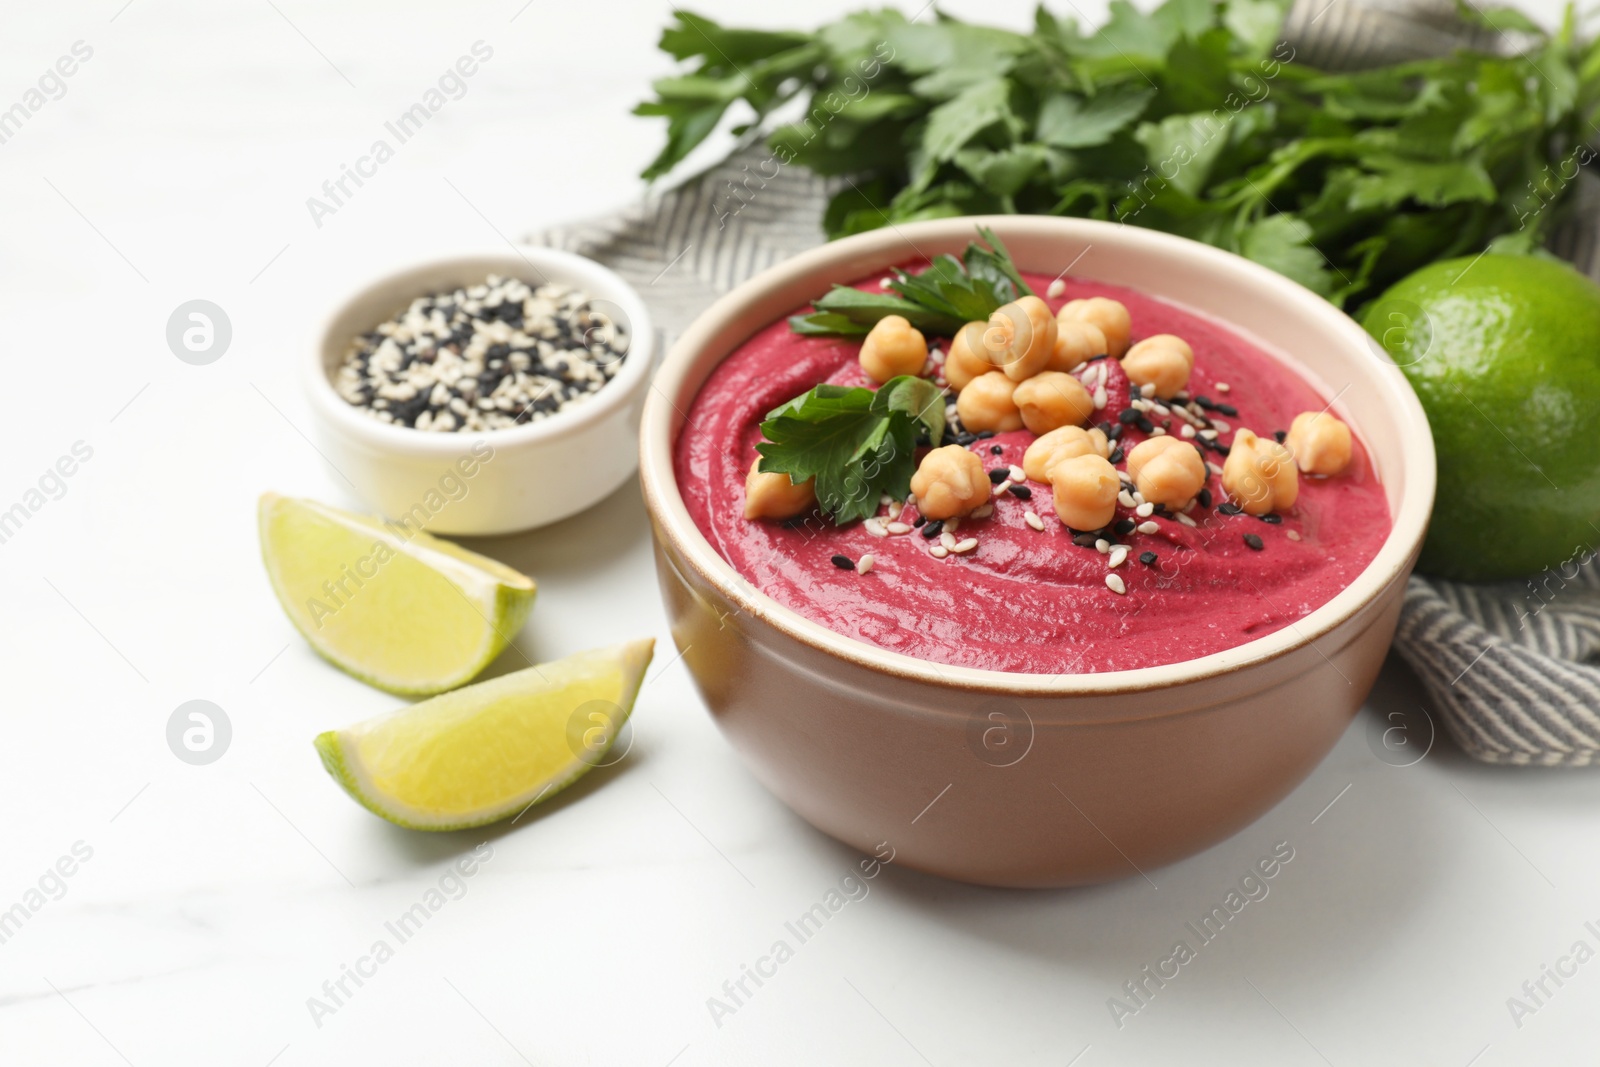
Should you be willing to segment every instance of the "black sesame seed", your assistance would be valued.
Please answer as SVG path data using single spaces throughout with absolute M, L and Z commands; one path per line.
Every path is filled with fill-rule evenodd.
M 926 523 L 921 529 L 921 536 L 930 540 L 937 538 L 944 528 L 944 522 L 941 520 L 934 520 Z
M 1224 403 L 1217 403 L 1214 409 L 1225 415 L 1231 417 L 1237 417 L 1238 413 L 1237 408 L 1232 405 Z
M 1217 506 L 1216 510 L 1221 514 L 1227 516 L 1235 516 L 1241 514 L 1243 511 L 1242 507 L 1232 502 L 1225 502 Z
M 1136 420 L 1136 424 L 1140 430 L 1146 434 L 1152 434 L 1155 427 L 1153 422 L 1146 416 L 1142 414 L 1138 414 Z
M 1022 500 L 1031 500 L 1033 492 L 1030 487 L 1021 485 L 1013 485 L 1008 488 L 1008 492 L 1015 497 Z
M 955 442 L 960 445 L 965 446 L 969 446 L 975 442 L 977 438 L 974 434 L 963 432 L 955 434 Z
M 928 521 L 926 516 L 918 515 L 912 523 L 913 527 L 921 527 Z
M 976 436 L 978 440 L 986 440 L 995 436 L 995 431 L 991 430 L 985 430 L 977 432 Z
M 988 478 L 992 485 L 996 485 L 1009 478 L 1009 469 L 1005 468 L 1000 468 L 988 471 Z
M 1110 438 L 1114 432 L 1120 433 L 1119 427 L 1115 424 L 1109 421 L 1100 421 L 1096 427 Z
M 1094 548 L 1099 537 L 1095 532 L 1075 533 L 1072 538 L 1073 544 L 1080 547 Z
M 1211 508 L 1214 500 L 1213 494 L 1209 488 L 1202 488 L 1198 495 L 1198 499 L 1201 506 L 1205 508 Z
M 1257 535 L 1250 533 L 1244 535 L 1243 539 L 1247 546 L 1253 550 L 1260 551 L 1264 548 L 1264 544 L 1261 538 Z
M 1273 435 L 1277 442 L 1281 444 L 1285 442 L 1287 434 L 1287 431 L 1281 429 L 1274 431 Z
M 1118 420 L 1123 426 L 1131 425 L 1140 419 L 1141 415 L 1139 411 L 1133 408 L 1127 408 L 1120 412 L 1118 416 Z
M 1157 561 L 1158 557 L 1156 553 L 1152 551 L 1145 551 L 1140 554 L 1139 558 L 1141 562 L 1147 565 L 1154 565 Z
M 1210 398 L 1203 395 L 1198 395 L 1193 398 L 1193 402 L 1203 409 L 1212 410 L 1218 406 Z
M 842 570 L 853 570 L 856 564 L 847 556 L 840 554 L 832 555 L 832 561 L 833 565 Z
M 1135 531 L 1137 524 L 1132 518 L 1123 518 L 1115 523 L 1113 528 L 1116 534 L 1120 536 L 1127 536 Z
M 1004 450 L 1002 446 L 994 445 L 989 450 L 991 455 L 1002 455 Z
M 1283 520 L 1281 516 L 1274 513 L 1268 513 L 1258 517 L 1261 521 L 1268 524 L 1277 525 L 1281 524 Z
M 1125 457 L 1125 452 L 1123 448 L 1117 447 L 1109 456 L 1108 461 L 1113 464 L 1122 462 Z

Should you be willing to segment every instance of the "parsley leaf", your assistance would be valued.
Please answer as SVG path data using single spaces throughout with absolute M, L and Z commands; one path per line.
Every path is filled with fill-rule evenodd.
M 936 257 L 926 269 L 914 274 L 895 270 L 888 291 L 866 291 L 839 284 L 814 303 L 815 311 L 790 318 L 792 331 L 804 335 L 865 336 L 879 320 L 889 315 L 901 315 L 924 334 L 951 337 L 967 322 L 988 319 L 999 307 L 1031 293 L 1002 242 L 990 229 L 980 228 L 979 235 L 988 244 L 970 243 L 960 259 L 947 254 Z
M 813 478 L 820 508 L 839 526 L 875 515 L 883 493 L 902 500 L 908 493 L 914 469 L 919 426 L 927 430 L 929 441 L 937 447 L 943 436 L 945 399 L 937 386 L 925 379 L 900 375 L 877 389 L 822 384 L 770 411 L 760 428 L 767 440 L 758 445 L 761 471 L 785 473 L 796 483 Z

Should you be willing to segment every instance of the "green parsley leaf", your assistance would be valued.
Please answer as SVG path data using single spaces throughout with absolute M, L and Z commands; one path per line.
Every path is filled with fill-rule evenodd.
M 930 442 L 937 447 L 944 431 L 944 398 L 937 386 L 924 379 L 901 375 L 877 389 L 822 384 L 772 410 L 760 427 L 767 440 L 758 445 L 761 471 L 787 473 L 795 483 L 814 478 L 819 507 L 839 526 L 876 514 L 880 497 L 886 493 L 901 500 L 909 493 L 919 426 L 927 429 Z
M 889 315 L 900 315 L 926 335 L 952 337 L 967 321 L 986 320 L 1000 307 L 1032 292 L 1022 279 L 1003 244 L 991 230 L 981 227 L 978 234 L 988 244 L 970 243 L 960 259 L 946 254 L 936 257 L 924 271 L 913 274 L 895 270 L 889 291 L 866 291 L 839 284 L 814 303 L 815 312 L 790 317 L 791 329 L 806 336 L 865 336 L 876 322 Z

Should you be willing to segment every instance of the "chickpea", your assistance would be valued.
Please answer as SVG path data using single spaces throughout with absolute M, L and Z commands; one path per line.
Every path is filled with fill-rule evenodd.
M 991 485 L 979 457 L 961 445 L 948 445 L 930 451 L 923 459 L 910 483 L 920 513 L 930 519 L 941 520 L 965 514 L 987 502 L 990 495 Z
M 975 378 L 991 370 L 991 366 L 984 354 L 983 339 L 988 326 L 982 320 L 968 323 L 957 332 L 951 343 L 944 366 L 945 377 L 950 386 L 959 393 Z
M 809 511 L 816 503 L 813 478 L 797 484 L 785 473 L 759 471 L 759 455 L 751 466 L 746 478 L 744 515 L 747 520 L 791 518 Z
M 1131 332 L 1131 318 L 1125 306 L 1118 301 L 1103 296 L 1069 301 L 1058 313 L 1058 320 L 1062 322 L 1073 320 L 1088 322 L 1100 329 L 1107 343 L 1107 353 L 1114 358 L 1121 358 L 1128 348 Z
M 900 375 L 919 375 L 927 362 L 928 350 L 924 335 L 900 315 L 888 315 L 878 321 L 863 341 L 859 355 L 860 365 L 869 378 L 880 384 Z
M 1021 420 L 1028 430 L 1036 434 L 1043 434 L 1062 427 L 1082 425 L 1095 411 L 1093 398 L 1077 378 L 1067 373 L 1046 371 L 1019 383 L 1014 390 L 1013 400 L 1020 412 Z
M 1298 473 L 1292 453 L 1283 445 L 1270 438 L 1260 438 L 1249 429 L 1237 429 L 1223 469 L 1222 483 L 1232 500 L 1247 513 L 1256 516 L 1291 507 L 1298 496 Z
M 1285 442 L 1300 470 L 1308 474 L 1330 476 L 1340 474 L 1349 464 L 1352 451 L 1352 438 L 1350 428 L 1335 416 L 1324 412 L 1302 412 L 1293 420 Z
M 1022 418 L 1014 398 L 1016 384 L 1000 371 L 991 370 L 971 380 L 957 398 L 957 413 L 963 427 L 974 433 L 988 430 L 996 432 L 1015 431 L 1023 426 Z
M 1069 372 L 1076 369 L 1092 357 L 1109 353 L 1105 336 L 1098 327 L 1086 321 L 1069 319 L 1058 322 L 1057 340 L 1047 370 Z
M 1051 468 L 1059 461 L 1083 455 L 1097 455 L 1104 458 L 1110 455 L 1110 443 L 1104 432 L 1097 428 L 1086 430 L 1077 426 L 1063 426 L 1036 438 L 1029 446 L 1024 454 L 1023 469 L 1028 479 L 1039 482 L 1049 481 Z
M 1182 339 L 1170 334 L 1160 334 L 1142 340 L 1130 348 L 1122 359 L 1122 367 L 1129 380 L 1136 385 L 1153 384 L 1157 398 L 1165 400 L 1170 399 L 1187 386 L 1194 363 L 1194 356 L 1191 346 Z
M 1001 370 L 1013 381 L 1020 381 L 1039 373 L 1052 358 L 1057 337 L 1057 324 L 1046 303 L 1037 296 L 1025 296 L 998 309 L 988 320 L 989 328 L 984 337 L 984 355 L 988 362 Z
M 1055 509 L 1060 522 L 1075 530 L 1086 531 L 1102 529 L 1114 519 L 1121 483 L 1117 472 L 1107 459 L 1092 453 L 1058 461 L 1050 471 Z
M 1166 505 L 1171 510 L 1181 510 L 1189 504 L 1205 485 L 1208 473 L 1205 463 L 1193 443 L 1170 436 L 1160 436 L 1144 440 L 1129 453 L 1126 466 L 1129 478 L 1147 502 Z

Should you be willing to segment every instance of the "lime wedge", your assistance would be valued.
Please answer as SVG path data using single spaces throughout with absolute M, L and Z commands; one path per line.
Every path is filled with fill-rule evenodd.
M 275 593 L 293 623 L 321 655 L 350 674 L 381 689 L 404 695 L 430 695 L 470 681 L 502 651 L 527 618 L 537 588 L 530 578 L 495 561 L 433 537 L 414 526 L 352 514 L 308 500 L 289 499 L 268 492 L 259 501 L 259 525 L 264 561 Z
M 315 743 L 326 769 L 351 796 L 380 817 L 407 828 L 440 831 L 484 825 L 517 814 L 534 803 L 549 798 L 606 759 L 632 709 L 654 646 L 652 638 L 579 654 L 466 687 L 316 738 Z

